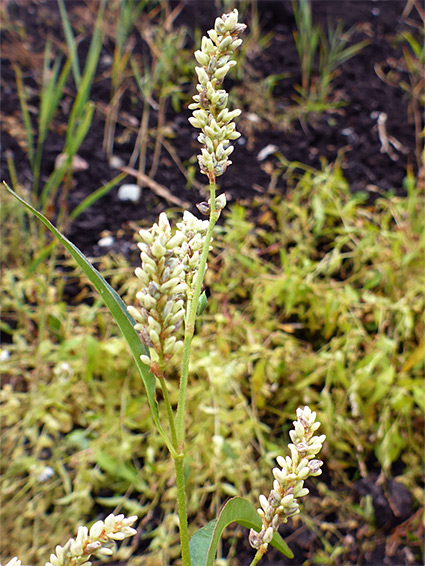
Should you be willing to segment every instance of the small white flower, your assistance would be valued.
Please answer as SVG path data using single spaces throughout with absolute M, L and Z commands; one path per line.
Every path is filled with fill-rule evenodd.
M 103 521 L 98 521 L 94 523 L 90 529 L 89 534 L 90 538 L 94 541 L 98 539 L 102 532 L 105 528 Z

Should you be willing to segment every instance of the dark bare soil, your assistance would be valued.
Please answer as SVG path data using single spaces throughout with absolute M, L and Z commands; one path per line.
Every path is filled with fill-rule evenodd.
M 341 0 L 313 2 L 314 18 L 325 26 L 343 17 L 345 29 L 357 25 L 353 42 L 369 39 L 369 44 L 356 56 L 342 66 L 333 83 L 332 98 L 335 103 L 343 103 L 324 112 L 293 121 L 289 125 L 275 119 L 294 106 L 294 86 L 301 83 L 299 62 L 293 39 L 294 21 L 290 2 L 258 0 L 258 7 L 263 34 L 272 32 L 268 46 L 255 52 L 247 53 L 246 67 L 250 82 L 257 85 L 270 74 L 284 74 L 272 91 L 270 116 L 261 113 L 261 94 L 253 105 L 236 75 L 225 85 L 245 104 L 238 128 L 243 133 L 232 156 L 233 164 L 220 180 L 221 188 L 228 195 L 230 202 L 242 201 L 246 204 L 268 191 L 272 176 L 280 164 L 276 155 L 270 154 L 263 162 L 258 159 L 259 152 L 271 144 L 288 162 L 296 161 L 320 169 L 322 158 L 331 164 L 338 158 L 352 191 L 367 191 L 372 202 L 376 195 L 390 190 L 400 195 L 404 194 L 403 181 L 409 168 L 416 173 L 418 165 L 416 141 L 408 97 L 398 83 L 409 80 L 401 48 L 395 41 L 401 30 L 413 29 L 405 17 L 418 21 L 415 11 L 402 15 L 407 5 L 404 0 Z M 26 27 L 25 39 L 18 41 L 16 31 L 7 30 L 2 33 L 1 105 L 1 158 L 2 178 L 10 182 L 5 152 L 13 156 L 21 186 L 29 188 L 32 179 L 25 148 L 13 64 L 19 64 L 23 70 L 25 85 L 31 90 L 30 109 L 38 106 L 36 73 L 42 63 L 42 55 L 47 36 L 59 43 L 65 42 L 56 2 L 22 0 L 6 2 L 4 8 L 11 14 L 16 25 Z M 404 487 L 394 482 L 384 491 L 374 477 L 356 486 L 359 495 L 371 494 L 380 529 L 373 548 L 367 553 L 360 553 L 358 543 L 365 533 L 346 531 L 343 558 L 335 558 L 334 564 L 371 566 L 421 564 L 411 552 L 396 542 L 414 519 L 410 495 Z M 152 221 L 170 204 L 145 186 L 138 204 L 117 200 L 117 186 L 68 226 L 67 236 L 88 255 L 100 255 L 107 251 L 96 243 L 107 232 L 115 237 L 114 251 L 128 252 L 131 239 L 128 222 L 133 226 Z M 87 170 L 75 173 L 66 206 L 71 210 L 86 197 L 118 174 L 118 169 L 112 169 L 102 148 L 105 118 L 102 105 L 109 104 L 110 85 L 103 58 L 100 63 L 91 96 L 97 107 L 93 123 L 78 154 L 90 165 Z M 187 104 L 194 91 L 193 81 L 181 87 L 188 100 L 177 114 L 168 104 L 165 122 L 175 135 L 168 142 L 184 167 L 194 163 L 193 157 L 199 150 L 195 132 L 188 122 Z M 143 104 L 136 88 L 130 87 L 123 97 L 120 111 L 122 119 L 117 126 L 115 153 L 126 165 L 133 149 Z M 162 146 L 159 167 L 154 179 L 180 199 L 195 204 L 206 196 L 199 188 L 189 187 L 171 152 Z M 189 30 L 186 49 L 193 50 L 193 30 L 207 31 L 221 12 L 213 0 L 186 0 L 174 26 L 187 25 Z M 286 564 L 300 565 L 311 559 L 320 542 L 306 527 L 293 532 L 289 526 L 282 530 L 295 555 L 295 560 L 287 560 L 270 551 L 263 564 L 279 566 Z M 64 131 L 74 86 L 70 83 L 52 132 L 46 141 L 41 175 L 43 184 L 53 170 L 56 157 L 63 149 Z M 76 0 L 66 2 L 72 23 L 76 22 L 88 5 Z M 240 565 L 248 564 L 252 557 L 245 538 L 238 543 Z M 285 199 L 286 184 L 280 173 L 275 187 Z M 137 33 L 134 53 L 146 52 L 146 47 Z M 148 144 L 147 165 L 149 170 L 154 146 L 152 141 Z M 111 55 L 114 46 L 106 44 L 102 56 Z M 89 42 L 84 39 L 80 44 L 79 53 L 84 54 Z M 394 74 L 391 84 L 381 79 L 390 71 Z M 196 174 L 197 183 L 205 184 L 205 177 Z M 128 126 L 128 115 L 134 118 L 134 125 Z M 385 125 L 378 129 L 378 120 Z M 125 182 L 135 182 L 130 176 Z M 178 2 L 170 2 L 172 9 Z
M 279 163 L 272 154 L 262 163 L 257 158 L 260 151 L 271 144 L 289 161 L 297 161 L 319 169 L 322 158 L 331 163 L 340 155 L 344 174 L 353 191 L 366 191 L 372 196 L 390 190 L 402 195 L 407 166 L 416 169 L 415 135 L 409 112 L 409 98 L 397 84 L 389 86 L 378 75 L 396 67 L 398 80 L 409 81 L 400 47 L 394 45 L 395 37 L 404 29 L 411 29 L 402 16 L 406 4 L 404 0 L 313 1 L 314 18 L 325 25 L 343 18 L 346 30 L 353 25 L 359 27 L 352 41 L 370 40 L 370 44 L 340 69 L 334 83 L 333 98 L 344 105 L 304 120 L 295 120 L 284 130 L 283 124 L 263 116 L 255 120 L 255 110 L 247 106 L 238 127 L 242 134 L 232 158 L 234 164 L 219 181 L 231 201 L 242 200 L 246 202 L 266 191 L 270 183 L 270 173 Z M 271 40 L 265 49 L 247 55 L 250 78 L 255 84 L 271 74 L 286 74 L 273 88 L 273 104 L 278 116 L 294 104 L 295 86 L 301 82 L 298 58 L 293 39 L 294 20 L 290 2 L 262 0 L 258 4 L 263 34 L 272 31 Z M 151 221 L 169 204 L 146 187 L 138 204 L 117 200 L 117 186 L 69 226 L 68 235 L 84 251 L 92 255 L 102 253 L 96 244 L 104 231 L 115 234 L 129 221 Z M 105 120 L 102 104 L 109 104 L 110 80 L 101 75 L 106 71 L 101 60 L 91 97 L 97 104 L 98 112 L 78 154 L 90 164 L 88 170 L 75 173 L 68 201 L 70 211 L 87 196 L 118 174 L 110 166 L 102 148 Z M 46 37 L 53 35 L 58 42 L 64 40 L 56 5 L 53 1 L 35 2 L 21 0 L 7 5 L 16 22 L 22 21 L 27 30 L 26 41 L 15 52 L 16 62 L 24 67 L 24 83 L 35 91 L 28 105 L 37 106 L 33 64 L 40 65 Z M 23 130 L 15 127 L 19 116 L 19 103 L 9 51 L 16 46 L 16 36 L 6 31 L 3 35 L 3 52 L 1 86 L 3 117 L 14 117 L 13 121 L 2 119 L 1 159 L 2 177 L 9 181 L 5 150 L 12 152 L 21 184 L 25 187 L 31 183 L 31 173 L 23 147 Z M 183 107 L 177 115 L 169 104 L 167 112 L 167 124 L 176 136 L 170 142 L 182 165 L 188 165 L 199 150 L 195 132 L 187 120 L 191 113 Z M 194 203 L 204 199 L 198 188 L 190 188 L 169 152 L 162 147 L 159 168 L 154 179 L 183 201 Z M 187 0 L 174 25 L 187 25 L 189 30 L 209 28 L 219 12 L 213 0 Z M 56 130 L 46 140 L 42 172 L 42 183 L 53 170 L 56 157 L 63 149 L 64 138 L 61 123 L 67 118 L 66 98 L 56 121 Z M 137 130 L 118 124 L 116 135 L 126 140 L 115 144 L 115 154 L 126 164 L 133 149 Z M 122 99 L 121 113 L 133 116 L 136 124 L 141 118 L 142 106 L 135 90 L 129 90 Z M 75 21 L 85 3 L 75 0 L 68 3 L 71 20 Z M 378 129 L 379 116 L 385 120 L 384 135 L 396 143 L 388 148 Z M 188 101 L 194 90 L 194 84 L 183 85 Z M 285 183 L 280 176 L 276 185 L 284 196 Z M 234 79 L 234 88 L 239 93 L 245 86 Z M 89 45 L 84 39 L 79 46 L 82 54 Z M 205 177 L 197 173 L 197 180 L 205 185 Z M 153 142 L 147 157 L 149 169 Z M 144 51 L 136 43 L 135 50 Z M 104 52 L 110 56 L 112 48 Z M 130 177 L 124 182 L 135 182 Z

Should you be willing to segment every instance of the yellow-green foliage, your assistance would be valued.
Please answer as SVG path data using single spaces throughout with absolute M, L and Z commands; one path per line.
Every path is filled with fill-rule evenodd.
M 229 496 L 240 493 L 254 501 L 270 487 L 270 469 L 287 442 L 286 434 L 296 407 L 306 403 L 318 411 L 327 437 L 324 465 L 338 489 L 334 492 L 322 481 L 316 482 L 321 496 L 308 498 L 305 510 L 336 512 L 341 520 L 365 522 L 369 510 L 354 506 L 351 483 L 366 472 L 373 455 L 388 475 L 397 459 L 406 464 L 401 478 L 419 499 L 423 440 L 424 400 L 422 374 L 424 324 L 423 267 L 424 250 L 423 199 L 411 179 L 407 179 L 408 198 L 384 196 L 368 207 L 360 195 L 351 196 L 338 168 L 324 167 L 322 171 L 307 170 L 285 195 L 258 200 L 249 210 L 236 204 L 215 236 L 215 254 L 206 277 L 212 295 L 195 337 L 188 401 L 188 442 L 192 447 L 187 459 L 188 505 L 193 530 L 215 515 L 216 508 Z M 97 514 L 117 510 L 140 516 L 153 564 L 170 563 L 176 553 L 178 540 L 172 465 L 152 424 L 141 381 L 134 370 L 126 346 L 101 303 L 82 287 L 83 304 L 69 305 L 63 298 L 64 279 L 77 277 L 68 264 L 40 264 L 34 272 L 25 271 L 21 260 L 5 252 L 9 263 L 2 280 L 3 331 L 11 333 L 12 343 L 4 348 L 10 356 L 3 361 L 1 482 L 3 495 L 2 509 L 1 554 L 5 559 L 17 554 L 27 564 L 46 560 L 54 545 L 64 543 L 75 531 L 77 525 L 97 520 Z M 121 258 L 104 257 L 99 268 L 130 305 L 138 285 L 131 268 Z M 176 404 L 179 385 L 170 378 L 170 399 Z M 328 533 L 325 528 L 317 531 L 329 556 Z M 118 556 L 124 559 L 132 553 L 129 542 Z M 4 243 L 16 239 L 11 228 Z M 48 467 L 54 474 L 43 478 Z
M 234 206 L 222 233 L 220 254 L 217 259 L 218 271 L 209 273 L 209 283 L 212 289 L 211 323 L 204 324 L 197 343 L 200 366 L 222 377 L 229 373 L 251 401 L 251 410 L 271 426 L 271 435 L 265 436 L 265 446 L 275 446 L 277 436 L 296 406 L 306 403 L 320 411 L 330 458 L 329 467 L 356 467 L 373 453 L 386 472 L 399 457 L 406 464 L 406 476 L 420 478 L 418 463 L 423 447 L 423 415 L 425 407 L 422 376 L 424 353 L 424 254 L 423 197 L 410 178 L 406 180 L 409 197 L 384 196 L 378 199 L 373 206 L 366 206 L 361 195 L 351 196 L 338 168 L 324 167 L 323 171 L 307 171 L 285 197 L 276 196 L 250 212 L 241 206 Z

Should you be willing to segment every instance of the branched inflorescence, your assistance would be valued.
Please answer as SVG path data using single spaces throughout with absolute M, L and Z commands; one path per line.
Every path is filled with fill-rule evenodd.
M 216 19 L 214 29 L 208 31 L 208 39 L 205 35 L 202 39 L 201 50 L 195 51 L 195 58 L 201 66 L 196 68 L 199 83 L 197 86 L 198 94 L 193 97 L 194 101 L 189 107 L 193 112 L 193 117 L 189 118 L 190 123 L 196 128 L 200 128 L 202 132 L 198 137 L 199 142 L 204 145 L 198 158 L 201 172 L 208 176 L 210 182 L 214 182 L 216 176 L 222 175 L 230 163 L 228 158 L 233 151 L 233 147 L 229 141 L 237 139 L 240 135 L 235 129 L 235 124 L 231 121 L 242 112 L 238 109 L 229 112 L 227 107 L 228 95 L 225 90 L 219 88 L 228 72 L 237 62 L 231 59 L 235 49 L 241 45 L 242 40 L 237 37 L 247 28 L 244 24 L 238 23 L 238 13 L 236 9 L 230 13 Z
M 274 532 L 278 530 L 279 524 L 287 522 L 288 518 L 300 512 L 297 499 L 308 494 L 309 490 L 303 487 L 306 477 L 320 475 L 323 462 L 315 457 L 320 451 L 326 435 L 314 436 L 314 432 L 320 427 L 320 422 L 315 422 L 316 414 L 307 407 L 297 409 L 297 421 L 293 421 L 294 429 L 289 432 L 292 442 L 288 445 L 291 455 L 286 457 L 278 456 L 277 461 L 280 468 L 273 468 L 274 481 L 272 490 L 267 498 L 261 494 L 259 499 L 261 508 L 257 510 L 262 519 L 263 525 L 259 533 L 251 529 L 249 538 L 251 546 L 256 549 L 261 555 L 265 553 L 273 537 Z
M 44 566 L 91 566 L 91 562 L 88 559 L 93 555 L 106 557 L 113 554 L 113 548 L 115 541 L 122 540 L 133 535 L 137 532 L 132 526 L 138 517 L 134 516 L 126 518 L 121 514 L 116 516 L 112 514 L 103 521 L 98 521 L 91 526 L 90 530 L 83 526 L 79 527 L 76 539 L 72 538 L 63 547 L 59 545 L 55 548 L 55 553 L 50 555 L 50 561 Z M 21 566 L 21 561 L 14 557 L 5 566 Z
M 138 243 L 142 265 L 135 270 L 135 274 L 143 286 L 136 296 L 141 306 L 140 310 L 130 305 L 126 308 L 136 321 L 135 329 L 139 331 L 142 341 L 150 350 L 150 357 L 146 355 L 141 356 L 142 361 L 149 365 L 155 375 L 162 376 L 167 363 L 174 355 L 180 352 L 183 346 L 182 329 L 187 301 L 190 300 L 196 280 L 200 254 L 204 244 L 208 221 L 198 219 L 186 210 L 182 222 L 177 224 L 177 230 L 173 236 L 166 213 L 161 213 L 158 223 L 148 230 L 139 231 L 142 242 Z

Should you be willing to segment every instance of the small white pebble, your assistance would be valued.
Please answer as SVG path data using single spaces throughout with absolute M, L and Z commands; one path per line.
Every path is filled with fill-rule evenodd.
M 114 237 L 112 236 L 105 236 L 98 241 L 98 246 L 103 247 L 110 247 L 113 245 L 114 241 Z
M 10 352 L 7 350 L 1 350 L 0 353 L 0 362 L 6 361 L 10 356 Z
M 73 172 L 79 172 L 84 171 L 88 169 L 89 165 L 87 161 L 76 154 L 73 156 L 72 161 L 71 167 Z M 67 158 L 67 154 L 61 153 L 56 157 L 55 164 L 55 169 L 59 169 L 63 165 Z
M 118 199 L 122 201 L 126 201 L 128 200 L 136 203 L 139 199 L 141 194 L 141 190 L 139 186 L 135 184 L 125 184 L 120 186 L 118 190 Z
M 111 168 L 117 169 L 121 168 L 124 164 L 124 160 L 119 157 L 120 156 L 112 155 L 109 160 L 109 164 Z
M 113 57 L 111 55 L 107 54 L 106 54 L 101 57 L 101 62 L 105 65 L 111 65 L 113 61 Z
M 47 466 L 46 467 L 38 476 L 36 480 L 40 483 L 44 483 L 45 482 L 54 476 L 55 472 L 54 471 L 51 467 Z
M 276 145 L 270 144 L 265 147 L 258 153 L 257 158 L 258 161 L 262 161 L 277 151 L 278 151 L 278 147 Z
M 253 113 L 246 113 L 245 116 L 246 120 L 247 119 L 252 123 L 260 123 L 261 121 L 260 117 L 257 114 Z

